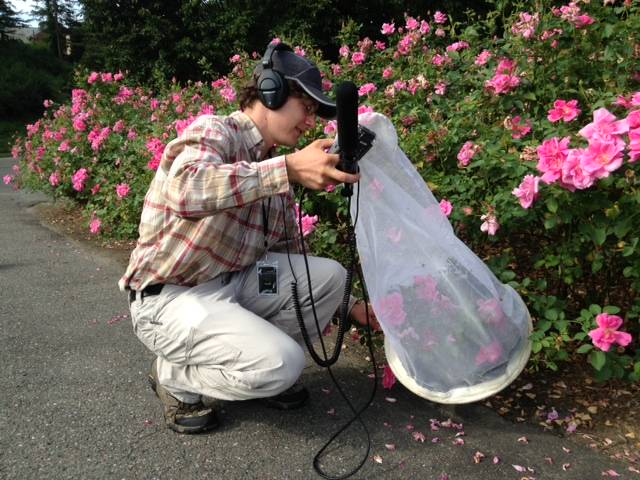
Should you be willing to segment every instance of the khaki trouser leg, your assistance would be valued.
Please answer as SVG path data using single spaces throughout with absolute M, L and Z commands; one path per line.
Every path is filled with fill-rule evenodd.
M 284 391 L 296 381 L 304 366 L 304 352 L 299 344 L 301 338 L 293 304 L 290 285 L 293 278 L 286 255 L 269 253 L 269 260 L 277 259 L 279 266 L 279 296 L 257 296 L 257 274 L 254 266 L 228 276 L 222 275 L 210 281 L 192 288 L 170 285 L 166 285 L 160 294 L 132 302 L 131 309 L 134 330 L 142 342 L 158 356 L 158 373 L 160 383 L 179 399 L 186 402 L 196 402 L 202 395 L 225 400 L 243 400 L 272 396 Z M 325 328 L 342 299 L 345 271 L 338 263 L 328 259 L 309 257 L 314 300 L 321 331 Z M 312 338 L 318 336 L 311 309 L 303 257 L 292 254 L 291 259 L 298 282 L 299 297 L 305 323 Z

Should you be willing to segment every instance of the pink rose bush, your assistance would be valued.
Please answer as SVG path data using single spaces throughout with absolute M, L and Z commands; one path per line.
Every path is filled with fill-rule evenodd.
M 330 97 L 340 81 L 353 80 L 359 88 L 360 108 L 389 115 L 396 129 L 399 144 L 434 194 L 457 235 L 491 265 L 500 280 L 509 283 L 520 293 L 535 319 L 549 319 L 550 327 L 533 331 L 534 362 L 555 367 L 590 340 L 593 319 L 578 316 L 589 305 L 618 301 L 626 319 L 626 332 L 634 339 L 639 332 L 640 249 L 637 242 L 640 220 L 635 214 L 640 183 L 640 47 L 634 21 L 640 13 L 638 2 L 617 2 L 614 7 L 597 2 L 564 1 L 545 8 L 514 11 L 506 17 L 503 32 L 483 19 L 467 24 L 441 10 L 424 18 L 408 11 L 404 18 L 380 19 L 378 39 L 358 38 L 355 30 L 341 33 L 338 56 L 330 63 L 317 56 L 315 45 L 290 43 L 319 64 L 324 89 Z M 249 53 L 228 51 L 229 72 L 217 78 L 184 83 L 171 82 L 155 91 L 137 84 L 121 72 L 83 72 L 65 102 L 47 102 L 42 118 L 29 124 L 10 150 L 20 168 L 4 179 L 16 187 L 34 188 L 76 201 L 86 213 L 87 227 L 98 236 L 135 239 L 143 195 L 159 167 L 166 144 L 183 133 L 199 115 L 226 114 L 238 108 L 239 90 L 256 63 Z M 337 185 L 307 197 L 302 225 L 307 240 L 315 253 L 341 258 L 346 210 Z M 388 313 L 391 323 L 403 329 L 407 314 L 400 299 L 390 295 L 375 311 Z M 623 360 L 612 347 L 606 353 L 606 362 L 622 362 L 625 378 L 636 381 L 632 373 L 640 357 L 629 348 Z M 445 299 L 425 280 L 418 291 L 443 309 L 455 308 L 454 299 Z M 362 201 L 381 202 L 384 198 L 384 185 L 372 181 L 362 192 Z M 336 134 L 336 121 L 322 121 L 302 141 Z M 487 366 L 501 355 L 490 343 L 474 354 L 476 362 Z M 405 231 L 379 232 L 384 241 L 407 241 Z M 448 340 L 434 331 L 424 342 L 426 350 Z M 615 370 L 606 364 L 597 373 L 603 380 Z M 621 328 L 604 327 L 601 338 L 606 339 Z M 477 307 L 491 321 L 490 304 Z
M 633 128 L 630 134 L 629 119 L 619 120 L 605 108 L 600 108 L 593 113 L 593 121 L 581 129 L 578 133 L 588 141 L 586 148 L 569 148 L 570 138 L 566 137 L 561 140 L 555 137 L 544 141 L 537 149 L 539 158 L 537 169 L 543 174 L 541 178 L 544 183 L 551 184 L 558 182 L 560 186 L 571 191 L 589 189 L 599 180 L 605 178 L 623 166 L 625 155 L 625 151 L 637 136 Z M 633 163 L 637 158 L 636 150 L 637 140 L 633 147 L 629 148 L 629 163 Z M 636 119 L 636 114 L 630 115 L 632 124 Z M 626 134 L 629 134 L 627 143 Z

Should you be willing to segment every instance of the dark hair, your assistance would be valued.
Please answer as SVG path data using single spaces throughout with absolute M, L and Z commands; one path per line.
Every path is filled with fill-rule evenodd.
M 252 76 L 250 81 L 240 89 L 238 96 L 241 111 L 250 106 L 255 102 L 259 100 L 256 79 Z M 315 102 L 300 86 L 296 81 L 287 80 L 289 89 L 289 96 L 301 98 L 307 98 L 311 99 Z

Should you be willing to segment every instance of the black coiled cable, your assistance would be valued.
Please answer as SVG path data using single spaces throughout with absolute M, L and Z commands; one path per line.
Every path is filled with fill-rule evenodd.
M 314 470 L 322 477 L 329 480 L 343 480 L 355 474 L 364 464 L 367 460 L 371 449 L 371 434 L 360 416 L 370 405 L 375 397 L 378 380 L 377 367 L 373 350 L 371 326 L 367 322 L 366 338 L 372 364 L 374 377 L 374 385 L 368 401 L 357 411 L 340 386 L 332 372 L 331 367 L 338 359 L 342 346 L 344 334 L 348 327 L 348 306 L 352 288 L 352 283 L 356 262 L 356 249 L 355 226 L 357 222 L 359 210 L 359 198 L 360 190 L 358 185 L 356 199 L 356 213 L 353 224 L 349 226 L 348 240 L 350 261 L 346 276 L 343 299 L 338 324 L 338 333 L 332 357 L 328 358 L 324 342 L 317 317 L 312 291 L 310 271 L 303 239 L 302 220 L 302 209 L 300 208 L 298 214 L 298 222 L 302 252 L 305 263 L 311 306 L 324 357 L 324 359 L 317 354 L 309 337 L 302 313 L 297 286 L 297 280 L 290 257 L 287 232 L 285 223 L 285 232 L 287 250 L 290 266 L 294 280 L 291 286 L 293 303 L 302 336 L 313 360 L 319 365 L 326 368 L 333 382 L 354 416 L 332 436 L 316 454 L 313 461 Z M 333 441 L 357 420 L 361 424 L 367 437 L 367 451 L 358 465 L 348 473 L 338 476 L 332 476 L 326 473 L 320 465 L 320 458 Z M 368 296 L 363 288 L 363 296 L 366 318 L 369 318 Z M 347 212 L 351 210 L 351 196 L 349 196 Z M 359 278 L 364 287 L 364 282 L 361 272 L 358 270 Z M 302 205 L 302 198 L 298 204 Z
M 353 227 L 349 227 L 348 245 L 350 250 L 349 252 L 351 261 L 346 271 L 345 283 L 343 296 L 338 323 L 338 331 L 333 352 L 331 357 L 327 358 L 326 350 L 323 341 L 321 341 L 323 352 L 325 359 L 321 358 L 317 353 L 312 343 L 305 325 L 297 289 L 297 281 L 292 282 L 291 286 L 293 303 L 302 336 L 309 352 L 314 361 L 320 366 L 325 367 L 329 367 L 336 363 L 339 357 L 345 333 L 349 327 L 348 315 L 349 311 L 349 303 L 352 287 L 352 283 L 356 260 L 355 255 L 356 243 Z M 310 301 L 317 326 L 318 325 L 311 286 L 311 280 L 310 275 L 304 242 L 301 242 L 303 255 L 306 267 L 308 278 Z M 302 225 L 301 218 L 299 218 L 299 225 Z M 322 337 L 322 332 L 318 332 L 320 337 Z M 298 215 L 301 216 L 301 208 Z

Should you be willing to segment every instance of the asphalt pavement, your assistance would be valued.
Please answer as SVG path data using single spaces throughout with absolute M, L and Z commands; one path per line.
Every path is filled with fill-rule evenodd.
M 212 433 L 194 436 L 176 434 L 164 427 L 160 405 L 144 379 L 152 357 L 132 333 L 126 298 L 116 287 L 125 266 L 107 250 L 92 247 L 61 235 L 40 222 L 32 207 L 51 200 L 44 195 L 18 191 L 0 182 L 0 479 L 321 479 L 313 469 L 313 457 L 336 430 L 352 417 L 346 405 L 340 398 L 326 371 L 310 363 L 302 376 L 312 395 L 310 403 L 300 410 L 285 412 L 270 410 L 256 402 L 227 402 L 220 413 L 222 427 Z M 425 401 L 397 384 L 391 391 L 379 389 L 373 405 L 362 415 L 371 435 L 372 449 L 362 469 L 352 479 L 428 479 L 473 480 L 524 479 L 601 479 L 602 473 L 613 469 L 622 478 L 637 478 L 625 465 L 530 424 L 512 424 L 481 404 L 447 407 Z M 349 346 L 333 371 L 350 397 L 358 406 L 368 398 L 372 384 L 361 347 Z M 337 476 L 356 466 L 366 451 L 367 440 L 362 427 L 355 425 L 339 438 L 321 463 L 328 474 Z M 10 173 L 13 160 L 0 158 L 0 177 Z M 432 418 L 442 423 L 438 431 L 431 430 Z

